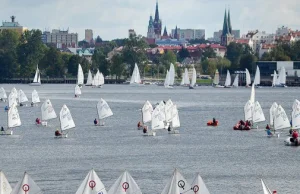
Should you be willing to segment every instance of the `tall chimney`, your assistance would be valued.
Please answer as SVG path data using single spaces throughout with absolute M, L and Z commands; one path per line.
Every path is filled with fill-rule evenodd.
M 15 22 L 15 16 L 11 16 L 12 23 L 13 22 Z

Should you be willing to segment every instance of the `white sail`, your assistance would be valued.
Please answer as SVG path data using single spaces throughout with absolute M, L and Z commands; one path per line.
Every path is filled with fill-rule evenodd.
M 175 77 L 175 69 L 173 64 L 171 63 L 169 71 L 169 85 L 172 86 L 174 85 Z
M 37 67 L 33 81 L 33 83 L 37 83 L 40 84 L 41 82 L 40 78 L 40 74 L 38 66 Z
M 12 190 L 11 186 L 8 181 L 5 175 L 1 170 L 0 172 L 0 194 L 10 194 Z
M 142 194 L 142 192 L 137 184 L 130 174 L 129 172 L 125 171 L 116 181 L 111 187 L 109 191 L 108 190 L 108 194 Z
M 41 83 L 40 72 L 38 75 L 38 83 Z
M 8 128 L 12 128 L 16 127 L 21 126 L 21 122 L 20 118 L 16 104 L 13 104 L 8 111 Z
M 161 194 L 195 194 L 191 189 L 191 187 L 189 183 L 186 180 L 179 172 L 177 169 L 175 169 L 172 176 L 170 181 L 167 184 L 163 190 Z
M 253 112 L 253 105 L 254 105 L 250 100 L 248 101 L 247 102 L 244 107 L 244 110 L 245 120 L 251 121 L 252 120 Z
M 173 103 L 170 98 L 166 103 L 165 105 L 165 109 L 163 110 L 165 110 L 165 114 L 166 122 L 168 123 L 172 121 L 172 117 Z
M 274 125 L 274 129 L 277 130 L 282 129 L 289 128 L 291 127 L 290 122 L 287 116 L 285 111 L 280 104 L 275 112 Z
M 191 187 L 192 191 L 196 194 L 210 194 L 210 193 L 207 188 L 202 178 L 199 173 L 197 173 L 191 185 Z
M 229 87 L 231 84 L 231 78 L 229 70 L 227 70 L 227 74 L 225 84 L 224 83 L 225 87 Z
M 107 192 L 104 185 L 98 176 L 96 172 L 93 169 L 89 171 L 89 172 L 81 184 L 76 193 L 77 194 L 107 194 Z
M 182 75 L 182 79 L 180 85 L 183 86 L 184 84 L 184 72 Z
M 163 111 L 164 113 L 164 110 L 160 110 L 162 109 L 158 106 L 157 106 L 152 113 L 152 118 L 151 125 L 152 130 L 160 129 L 164 129 L 165 125 L 164 122 L 165 118 L 163 118 L 162 113 Z
M 166 78 L 165 76 L 164 86 L 167 87 L 170 85 L 170 75 L 168 70 L 167 69 Z
M 160 109 L 160 113 L 163 120 L 164 121 L 166 121 L 165 108 L 165 103 L 162 101 L 161 101 L 158 106 Z
M 193 87 L 196 85 L 197 74 L 195 68 L 193 68 L 193 70 L 191 82 L 190 86 Z
M 93 85 L 96 86 L 100 86 L 100 81 L 101 77 L 100 79 L 100 73 L 98 69 L 97 72 L 94 77 L 93 80 Z
M 92 85 L 92 82 L 93 80 L 91 71 L 89 69 L 87 80 L 86 85 Z
M 32 102 L 35 103 L 39 103 L 40 101 L 40 99 L 37 91 L 35 90 L 33 90 L 32 95 Z
M 185 86 L 186 85 L 190 85 L 189 75 L 188 72 L 187 68 L 185 68 L 184 81 Z
M 178 106 L 174 105 L 172 107 L 172 127 L 175 128 L 179 128 L 180 126 L 180 121 L 177 107 Z
M 263 194 L 272 194 L 271 190 L 267 187 L 263 180 L 261 178 L 261 181 L 263 189 Z
M 98 116 L 100 120 L 111 116 L 113 115 L 113 113 L 108 104 L 105 100 L 101 98 L 99 102 L 98 102 L 96 107 L 97 109 Z
M 27 102 L 28 100 L 28 99 L 25 93 L 20 89 L 18 95 L 19 104 L 20 103 Z
M 258 66 L 257 66 L 254 80 L 254 85 L 260 85 L 260 70 Z
M 275 70 L 274 71 L 272 84 L 273 88 L 276 84 L 277 80 L 277 74 Z
M 3 99 L 7 99 L 7 95 L 3 87 L 1 87 L 0 90 L 0 98 Z
M 279 83 L 279 84 L 284 85 L 286 84 L 286 72 L 284 67 L 281 67 L 279 74 L 279 79 L 278 77 Z
M 250 100 L 253 104 L 255 101 L 255 88 L 253 83 L 251 90 Z
M 278 106 L 279 105 L 275 102 L 274 102 L 271 107 L 269 112 L 270 116 L 270 126 L 274 126 L 275 111 L 277 110 Z
M 219 73 L 217 68 L 216 70 L 213 82 L 214 85 L 219 85 Z
M 29 175 L 25 172 L 23 177 L 22 180 L 20 180 L 14 188 L 11 194 L 43 194 L 43 192 L 33 180 Z
M 99 84 L 99 85 L 103 86 L 101 85 L 104 85 L 105 82 L 104 77 L 102 73 L 100 73 Z
M 300 104 L 298 100 L 295 100 L 293 107 L 292 116 L 292 128 L 295 129 L 300 129 Z
M 63 106 L 60 112 L 60 123 L 61 129 L 62 131 L 76 127 L 75 126 L 75 124 L 71 115 L 70 111 L 66 105 L 63 105 Z
M 80 85 L 76 85 L 74 89 L 75 96 L 76 95 L 78 95 L 76 96 L 81 95 L 81 90 L 79 86 Z
M 296 108 L 300 108 L 298 107 L 300 103 L 300 101 L 299 101 L 296 99 L 295 99 L 292 106 L 292 110 L 293 112 Z
M 50 100 L 48 99 L 42 104 L 41 108 L 42 116 L 42 120 L 48 120 L 52 119 L 57 118 L 57 116 Z
M 97 75 L 93 76 L 92 77 L 92 86 L 95 86 L 95 76 Z
M 9 107 L 12 107 L 13 104 L 17 104 L 17 94 L 13 92 L 11 92 L 8 97 Z
M 234 87 L 238 87 L 239 85 L 238 86 L 239 78 L 239 74 L 237 74 L 232 85 Z
M 152 116 L 153 108 L 150 102 L 148 101 L 146 101 L 142 109 L 142 113 L 143 123 L 146 123 L 151 121 L 152 120 Z
M 80 64 L 78 66 L 77 81 L 77 85 L 83 85 L 84 83 L 84 76 L 82 68 Z
M 246 86 L 250 86 L 251 82 L 251 79 L 250 74 L 247 68 L 245 69 L 246 73 Z
M 253 116 L 252 120 L 254 124 L 255 123 L 261 122 L 266 120 L 262 109 L 259 102 L 257 100 L 254 105 L 253 112 Z
M 132 74 L 132 75 L 131 79 L 130 84 L 134 84 L 135 83 L 140 84 L 141 82 L 141 80 L 138 66 L 137 65 L 136 63 Z

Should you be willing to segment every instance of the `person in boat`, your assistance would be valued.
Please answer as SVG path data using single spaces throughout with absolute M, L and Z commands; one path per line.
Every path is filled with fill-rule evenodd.
M 41 124 L 41 120 L 38 118 L 36 118 L 36 124 Z
M 5 106 L 5 111 L 8 111 L 9 109 L 9 107 L 7 106 Z
M 142 124 L 140 120 L 137 125 L 138 128 L 142 126 Z
M 75 98 L 77 98 L 78 97 L 75 93 Z
M 168 131 L 171 131 L 171 128 L 169 124 L 168 129 Z
M 31 101 L 31 107 L 35 106 L 34 105 L 33 101 L 32 103 Z
M 164 102 L 163 100 L 164 104 L 166 104 L 165 100 Z
M 145 125 L 143 129 L 143 133 L 147 133 L 147 126 Z
M 216 119 L 214 117 L 213 120 L 212 124 L 214 125 L 217 125 Z
M 292 136 L 293 142 L 296 144 L 294 145 L 298 145 L 298 136 L 299 136 L 297 131 L 295 130 L 293 130 Z
M 23 106 L 22 102 L 21 104 L 20 102 L 20 106 Z
M 266 129 L 267 133 L 268 136 L 272 136 L 273 134 L 271 131 L 270 127 L 267 123 Z
M 95 117 L 94 124 L 95 125 L 99 124 L 98 123 L 98 121 Z
M 292 127 L 289 131 L 289 133 L 291 136 L 293 132 L 293 128 Z
M 4 132 L 5 131 L 3 126 L 1 126 L 1 131 Z
M 239 124 L 244 126 L 245 124 L 245 123 L 242 119 L 241 121 L 240 119 Z
M 55 134 L 55 136 L 61 136 L 63 134 L 58 130 L 60 129 L 56 129 Z

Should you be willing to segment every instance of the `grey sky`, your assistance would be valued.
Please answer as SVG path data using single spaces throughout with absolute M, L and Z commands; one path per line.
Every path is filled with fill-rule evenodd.
M 128 29 L 133 28 L 139 34 L 146 35 L 148 22 L 150 14 L 154 16 L 156 0 L 57 0 L 0 0 L 1 4 L 1 8 L 0 17 L 2 21 L 9 20 L 11 15 L 15 15 L 17 20 L 20 24 L 29 28 L 47 29 L 68 29 L 72 32 L 78 32 L 80 40 L 84 38 L 84 29 L 93 29 L 95 38 L 99 34 L 104 40 L 110 40 L 116 38 L 123 38 L 128 36 Z M 160 16 L 162 20 L 163 26 L 167 26 L 168 33 L 177 25 L 181 28 L 200 28 L 206 30 L 206 37 L 212 37 L 214 31 L 222 29 L 223 18 L 226 5 L 230 5 L 232 25 L 233 29 L 240 29 L 242 33 L 252 30 L 258 29 L 263 31 L 274 32 L 280 25 L 288 26 L 293 29 L 300 29 L 300 24 L 298 21 L 300 17 L 300 0 L 158 0 L 159 6 Z

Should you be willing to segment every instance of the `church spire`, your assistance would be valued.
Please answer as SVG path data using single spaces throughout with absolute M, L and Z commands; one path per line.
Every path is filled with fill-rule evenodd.
M 230 9 L 228 9 L 228 25 L 229 33 L 232 34 L 232 29 L 230 15 Z
M 158 0 L 156 3 L 155 19 L 155 21 L 158 22 L 159 20 L 159 15 L 158 4 Z
M 167 31 L 166 26 L 165 26 L 163 34 L 163 36 L 168 36 L 168 35 Z
M 230 33 L 229 30 L 228 23 L 227 14 L 227 10 L 225 9 L 224 19 L 223 26 L 222 36 L 226 36 L 225 35 Z
M 174 34 L 174 38 L 173 36 L 174 39 L 178 39 L 178 29 L 176 24 L 176 26 Z

